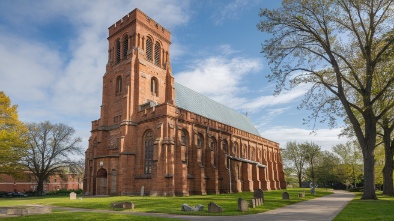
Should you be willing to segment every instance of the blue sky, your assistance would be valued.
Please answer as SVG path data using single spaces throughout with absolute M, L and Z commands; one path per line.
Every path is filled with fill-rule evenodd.
M 247 113 L 263 137 L 280 143 L 283 149 L 287 141 L 312 141 L 329 151 L 333 145 L 346 142 L 345 138 L 338 139 L 340 128 L 331 129 L 326 125 L 317 124 L 315 134 L 311 134 L 312 126 L 303 125 L 303 119 L 311 113 L 296 109 L 308 88 L 302 86 L 277 96 L 273 96 L 275 85 L 264 77 L 271 71 L 261 51 L 261 43 L 270 36 L 259 31 L 256 26 L 260 19 L 258 15 L 260 8 L 280 8 L 280 1 L 264 0 L 137 0 L 95 0 L 94 2 L 85 0 L 1 0 L 0 5 L 0 90 L 10 97 L 13 104 L 18 104 L 19 118 L 25 122 L 39 122 L 48 120 L 54 123 L 64 123 L 72 126 L 83 140 L 82 146 L 87 148 L 91 125 L 91 121 L 99 118 L 102 93 L 102 79 L 107 61 L 108 27 L 135 8 L 140 9 L 171 32 L 171 63 L 176 81 L 242 113 Z

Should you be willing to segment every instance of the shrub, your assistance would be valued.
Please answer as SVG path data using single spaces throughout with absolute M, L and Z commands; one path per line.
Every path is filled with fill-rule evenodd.
M 75 192 L 77 194 L 81 194 L 83 190 L 81 189 L 76 190 L 72 189 L 66 190 L 68 189 L 61 189 L 57 191 L 51 191 L 47 192 L 47 195 L 59 195 L 63 196 L 68 195 L 72 192 Z

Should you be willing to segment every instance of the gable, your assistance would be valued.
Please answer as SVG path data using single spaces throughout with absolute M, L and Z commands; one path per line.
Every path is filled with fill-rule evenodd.
M 259 132 L 257 130 L 252 123 L 249 118 L 234 110 L 217 102 L 190 89 L 180 84 L 175 82 L 175 99 L 177 107 L 181 108 L 199 115 L 239 129 L 255 135 L 260 136 Z

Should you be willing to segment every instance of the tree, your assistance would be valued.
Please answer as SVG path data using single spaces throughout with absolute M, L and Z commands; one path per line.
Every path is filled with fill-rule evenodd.
M 309 165 L 308 171 L 308 175 L 312 180 L 312 184 L 315 185 L 316 179 L 316 169 L 315 167 L 317 166 L 320 154 L 321 154 L 320 148 L 321 147 L 316 144 L 312 142 L 305 142 L 301 144 L 301 149 L 306 153 L 305 158 Z
M 340 164 L 340 162 L 339 158 L 332 153 L 328 151 L 322 151 L 318 158 L 318 163 L 316 167 L 316 182 L 320 184 L 328 185 L 336 183 L 339 181 L 338 177 L 336 173 L 336 170 Z
M 306 158 L 306 154 L 304 146 L 298 144 L 294 141 L 290 142 L 287 142 L 286 147 L 287 148 L 283 150 L 282 155 L 283 160 L 285 164 L 285 167 L 292 168 L 293 168 L 296 174 L 298 179 L 299 187 L 301 187 L 302 182 L 303 178 L 305 175 L 305 170 Z
M 393 159 L 394 151 L 394 138 L 393 134 L 394 128 L 394 118 L 388 119 L 389 118 L 384 118 L 380 124 L 381 130 L 384 132 L 380 133 L 378 132 L 382 139 L 383 144 L 385 151 L 385 164 L 383 170 L 383 194 L 390 195 L 394 195 L 393 180 L 393 175 L 394 163 Z
M 281 9 L 261 9 L 260 16 L 264 19 L 257 25 L 261 31 L 270 33 L 274 36 L 264 42 L 262 51 L 268 59 L 273 73 L 268 76 L 270 80 L 277 80 L 277 93 L 288 86 L 292 88 L 302 84 L 311 85 L 301 106 L 311 110 L 312 114 L 309 120 L 314 120 L 321 118 L 332 126 L 336 124 L 336 117 L 347 117 L 352 126 L 363 154 L 364 172 L 364 190 L 362 199 L 376 199 L 374 173 L 374 150 L 376 146 L 377 122 L 394 107 L 394 101 L 389 102 L 383 109 L 375 109 L 374 106 L 391 87 L 394 81 L 394 72 L 380 72 L 375 68 L 386 61 L 394 46 L 393 15 L 394 9 L 392 0 L 340 0 L 336 1 L 324 0 L 283 0 Z M 378 75 L 380 79 L 380 89 L 373 88 Z M 356 116 L 356 113 L 362 116 L 363 125 Z M 357 98 L 361 98 L 359 103 Z
M 81 187 L 79 185 L 83 180 L 85 171 L 85 160 L 83 159 L 81 159 L 71 164 L 70 165 L 70 172 L 73 178 L 77 178 L 78 179 L 78 188 L 81 189 Z
M 393 180 L 393 175 L 394 163 L 393 159 L 394 153 L 394 111 L 390 111 L 383 115 L 382 117 L 378 122 L 378 126 L 379 126 L 377 134 L 378 134 L 378 138 L 384 146 L 385 158 L 385 162 L 383 170 L 383 194 L 390 195 L 394 195 Z M 384 107 L 392 102 L 394 98 L 393 94 L 394 88 L 393 84 L 390 89 L 383 95 L 378 104 L 376 108 L 384 109 Z M 391 62 L 387 62 L 388 67 L 383 67 L 383 70 L 388 70 L 394 70 L 394 56 L 391 56 Z
M 384 145 L 380 145 L 375 148 L 375 168 L 376 166 L 375 175 L 375 179 L 376 187 L 379 187 L 380 191 L 384 184 L 384 173 L 383 175 L 385 164 L 385 150 L 383 146 Z
M 21 159 L 26 153 L 26 142 L 25 135 L 27 131 L 25 126 L 18 118 L 17 105 L 11 105 L 11 100 L 4 92 L 0 91 L 0 172 L 15 177 L 22 176 L 23 166 L 19 163 Z
M 338 174 L 343 183 L 348 187 L 351 183 L 356 187 L 358 182 L 360 181 L 359 178 L 362 173 L 360 166 L 362 163 L 362 156 L 361 151 L 355 142 L 349 142 L 345 144 L 339 144 L 332 147 L 332 151 L 340 158 L 340 164 L 338 170 L 339 174 Z
M 376 182 L 380 182 L 383 186 L 383 194 L 390 195 L 394 195 L 393 180 L 393 174 L 394 164 L 393 160 L 394 150 L 394 140 L 393 136 L 394 132 L 394 111 L 387 111 L 377 123 L 378 124 L 377 133 L 377 140 L 376 147 L 384 146 L 384 154 L 382 155 L 381 150 L 375 150 L 375 158 L 378 156 L 383 156 L 382 159 L 375 159 L 375 166 L 379 166 L 375 169 L 379 169 L 383 162 L 382 174 L 381 172 L 374 172 L 380 176 L 375 176 L 375 180 L 382 176 L 383 182 L 376 180 Z M 374 109 L 378 112 L 383 109 L 389 104 L 393 101 L 394 97 L 393 98 L 394 85 L 391 85 L 376 103 Z M 394 53 L 390 53 L 390 59 L 386 62 L 375 68 L 385 75 L 385 73 L 392 73 L 392 70 L 394 70 Z M 346 135 L 351 138 L 355 138 L 354 132 L 352 127 L 348 119 L 346 119 L 345 122 L 347 126 L 343 131 L 343 135 Z M 377 85 L 373 87 L 378 89 L 372 93 L 380 93 L 382 85 L 380 81 L 383 76 L 377 76 L 375 83 Z M 364 125 L 363 119 L 358 112 L 354 114 L 359 120 L 362 125 Z M 358 102 L 361 102 L 362 98 L 358 97 Z
M 82 149 L 79 145 L 81 138 L 73 138 L 75 131 L 73 128 L 61 123 L 57 124 L 53 124 L 47 121 L 40 123 L 31 123 L 27 124 L 28 132 L 28 140 L 29 144 L 28 151 L 28 155 L 24 158 L 25 166 L 30 170 L 37 180 L 37 194 L 42 196 L 44 183 L 50 175 L 58 174 L 62 174 L 63 169 L 65 166 L 69 166 L 75 163 L 70 157 L 73 154 L 82 154 Z

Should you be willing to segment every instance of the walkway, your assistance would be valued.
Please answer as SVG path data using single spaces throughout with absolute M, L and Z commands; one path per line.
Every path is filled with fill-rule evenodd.
M 354 194 L 344 191 L 334 191 L 334 194 L 328 195 L 324 197 L 316 198 L 311 200 L 305 201 L 262 213 L 250 215 L 236 216 L 200 216 L 180 215 L 164 214 L 150 213 L 132 212 L 110 211 L 83 209 L 58 207 L 54 207 L 57 209 L 79 212 L 79 211 L 90 212 L 114 213 L 139 215 L 182 219 L 183 220 L 191 220 L 195 221 L 199 220 L 208 221 L 216 221 L 218 220 L 229 221 L 248 220 L 246 221 L 259 220 L 282 221 L 330 221 L 354 198 Z

